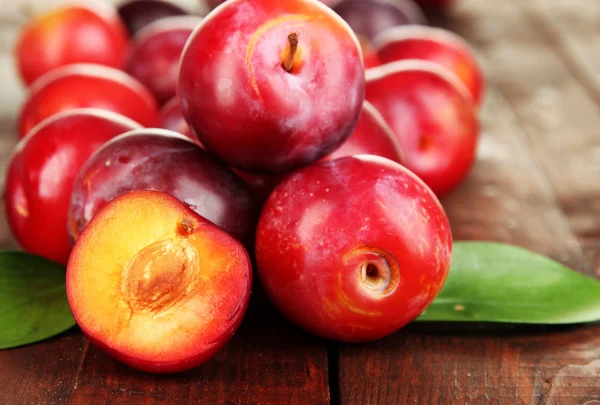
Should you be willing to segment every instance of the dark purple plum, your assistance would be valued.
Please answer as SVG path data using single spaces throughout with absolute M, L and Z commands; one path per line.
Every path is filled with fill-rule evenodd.
M 194 142 L 175 132 L 159 129 L 141 129 L 128 132 L 109 142 L 93 154 L 80 171 L 74 185 L 69 212 L 69 233 L 72 239 L 76 240 L 94 215 L 110 201 L 128 191 L 148 189 L 168 193 L 179 199 L 197 213 L 214 223 L 244 243 L 251 243 L 257 212 L 254 201 L 244 182 L 222 163 L 215 159 Z
M 401 25 L 414 24 L 425 24 L 426 20 L 420 8 L 411 0 L 340 0 L 333 8 L 351 27 L 358 36 L 371 41 L 380 33 L 389 28 Z
M 130 35 L 134 35 L 138 31 L 147 25 L 155 21 L 166 17 L 186 15 L 189 12 L 173 2 L 165 0 L 131 0 L 119 6 L 118 11 L 121 18 L 125 24 Z

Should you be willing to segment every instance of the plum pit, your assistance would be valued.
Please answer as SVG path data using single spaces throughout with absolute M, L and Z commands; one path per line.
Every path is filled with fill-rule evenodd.
M 121 291 L 133 312 L 161 312 L 171 307 L 190 293 L 196 284 L 199 266 L 198 253 L 195 247 L 184 238 L 169 238 L 150 244 L 133 256 L 123 268 L 122 272 Z

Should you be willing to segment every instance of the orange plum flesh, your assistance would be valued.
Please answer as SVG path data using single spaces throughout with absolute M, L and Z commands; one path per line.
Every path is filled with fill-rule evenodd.
M 197 366 L 212 357 L 232 336 L 239 326 L 248 304 L 251 286 L 251 266 L 249 257 L 242 245 L 233 238 L 168 194 L 154 191 L 132 191 L 115 199 L 96 215 L 76 243 L 67 268 L 67 295 L 74 317 L 85 335 L 95 344 L 118 360 L 134 368 L 147 372 L 166 373 L 183 371 Z

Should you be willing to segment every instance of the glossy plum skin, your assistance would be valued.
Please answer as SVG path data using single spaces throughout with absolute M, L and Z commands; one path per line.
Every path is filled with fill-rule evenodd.
M 460 79 L 470 92 L 476 104 L 481 105 L 485 86 L 482 70 L 475 56 L 467 43 L 459 36 L 449 31 L 443 29 L 421 26 L 406 26 L 389 29 L 385 31 L 375 39 L 378 58 L 383 64 L 406 59 L 416 59 L 425 60 L 439 64 L 456 75 Z
M 326 156 L 323 160 L 333 160 L 343 157 L 361 154 L 368 154 L 380 156 L 394 161 L 398 163 L 403 163 L 404 159 L 403 153 L 393 131 L 387 124 L 384 119 L 371 103 L 365 100 L 359 119 L 357 126 L 351 136 L 337 149 L 332 153 Z
M 371 41 L 379 34 L 385 30 L 395 26 L 413 24 L 425 24 L 426 20 L 421 10 L 410 0 L 397 0 L 393 1 L 385 0 L 342 0 L 333 6 L 333 10 L 341 16 L 352 28 L 356 34 L 366 40 Z
M 139 31 L 148 25 L 160 19 L 176 16 L 183 16 L 188 14 L 187 10 L 183 9 L 178 5 L 170 1 L 162 0 L 132 0 L 123 4 L 118 7 L 118 12 L 130 35 L 134 35 Z
M 73 184 L 79 170 L 92 153 L 104 143 L 120 134 L 140 127 L 137 123 L 116 114 L 94 109 L 77 109 L 51 117 L 32 130 L 28 137 L 20 141 L 13 153 L 9 162 L 4 199 L 7 218 L 13 234 L 19 243 L 25 250 L 65 265 L 71 249 L 67 232 L 67 216 Z
M 168 194 L 146 190 L 128 192 L 114 200 L 94 218 L 75 246 L 67 267 L 66 282 L 67 296 L 72 313 L 81 330 L 91 342 L 121 362 L 142 371 L 161 374 L 181 372 L 196 367 L 209 359 L 229 341 L 240 325 L 249 303 L 252 281 L 252 266 L 247 252 L 239 242 Z
M 185 120 L 182 113 L 179 101 L 177 97 L 174 97 L 166 103 L 160 110 L 159 115 L 159 127 L 165 129 L 173 131 L 182 134 L 191 139 L 196 141 L 196 138 L 193 134 L 189 126 Z
M 283 173 L 313 162 L 337 148 L 351 133 L 356 123 L 364 97 L 364 71 L 359 42 L 348 26 L 329 8 L 315 0 L 250 0 L 228 2 L 209 14 L 191 36 L 182 57 L 179 86 L 179 96 L 183 112 L 201 143 L 209 150 L 236 168 L 250 172 Z M 283 65 L 291 54 L 295 55 L 288 72 Z M 297 33 L 297 51 L 292 53 L 292 35 Z
M 320 336 L 340 341 L 357 342 L 374 340 L 393 333 L 417 317 L 433 300 L 441 289 L 448 273 L 451 259 L 452 240 L 449 223 L 440 204 L 429 188 L 412 173 L 397 163 L 371 155 L 359 155 L 313 165 L 289 175 L 273 192 L 262 211 L 257 230 L 256 255 L 259 276 L 270 298 L 284 315 L 303 329 Z
M 44 74 L 58 67 L 75 63 L 94 63 L 117 68 L 123 68 L 127 50 L 127 34 L 114 9 L 107 4 L 98 10 L 81 5 L 64 7 L 32 19 L 25 27 L 21 33 L 16 46 L 15 51 L 19 72 L 24 83 L 28 85 Z
M 75 240 L 96 213 L 110 201 L 128 191 L 147 189 L 169 193 L 180 200 L 200 215 L 214 223 L 244 243 L 249 243 L 252 239 L 257 213 L 253 199 L 244 183 L 226 166 L 212 157 L 197 144 L 174 132 L 155 129 L 145 129 L 124 134 L 108 143 L 91 157 L 80 171 L 74 185 L 69 213 L 69 230 L 71 238 Z
M 408 60 L 383 65 L 367 71 L 367 98 L 382 115 L 394 132 L 405 156 L 405 165 L 418 176 L 440 197 L 447 195 L 466 177 L 474 161 L 479 130 L 477 107 L 474 103 L 468 91 L 456 77 L 437 65 L 430 62 Z
M 191 16 L 166 17 L 148 25 L 134 36 L 126 65 L 126 71 L 147 87 L 153 94 L 159 103 L 163 104 L 172 98 L 176 96 L 177 81 L 178 77 L 180 56 L 186 42 L 193 30 L 201 21 L 201 17 Z
M 29 89 L 19 117 L 19 137 L 23 138 L 37 124 L 44 119 L 59 112 L 76 108 L 100 108 L 118 113 L 132 119 L 143 126 L 154 126 L 158 118 L 158 107 L 154 98 L 142 84 L 122 71 L 98 65 L 84 64 L 75 64 L 56 69 L 39 78 Z

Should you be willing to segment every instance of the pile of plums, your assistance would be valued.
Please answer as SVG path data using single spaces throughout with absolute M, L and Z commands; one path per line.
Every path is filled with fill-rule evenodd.
M 450 267 L 452 238 L 449 223 L 438 198 L 451 192 L 467 175 L 474 159 L 478 133 L 478 111 L 484 87 L 480 69 L 468 45 L 451 32 L 425 26 L 423 14 L 411 0 L 235 0 L 208 2 L 216 8 L 203 18 L 164 0 L 131 0 L 117 9 L 112 6 L 69 5 L 33 19 L 22 30 L 15 53 L 22 79 L 29 89 L 18 120 L 19 142 L 12 155 L 6 177 L 5 206 L 10 227 L 23 249 L 67 266 L 67 294 L 74 317 L 90 340 L 122 362 L 148 372 L 173 372 L 191 368 L 207 360 L 229 340 L 241 323 L 249 301 L 254 268 L 269 298 L 287 318 L 309 332 L 338 341 L 368 341 L 389 335 L 416 318 L 439 293 Z

